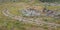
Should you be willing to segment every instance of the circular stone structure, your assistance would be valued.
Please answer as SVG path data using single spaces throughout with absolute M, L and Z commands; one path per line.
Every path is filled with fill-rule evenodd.
M 33 17 L 40 16 L 40 11 L 37 11 L 39 10 L 28 8 L 30 9 L 27 9 L 21 10 L 22 15 L 24 16 Z

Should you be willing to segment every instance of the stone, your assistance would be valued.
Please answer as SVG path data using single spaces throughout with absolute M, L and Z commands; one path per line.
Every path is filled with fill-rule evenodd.
M 46 14 L 46 16 L 50 16 L 54 17 L 55 13 L 56 15 L 55 11 L 49 10 L 48 11 L 45 7 L 44 10 L 42 12 Z
M 30 8 L 28 9 L 21 10 L 21 11 L 23 15 L 23 16 L 27 16 L 30 17 L 28 16 L 32 17 L 36 16 L 40 16 L 40 11 L 33 9 Z

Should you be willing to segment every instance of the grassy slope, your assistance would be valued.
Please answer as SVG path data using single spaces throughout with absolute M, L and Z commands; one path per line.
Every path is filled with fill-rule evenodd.
M 19 30 L 25 30 L 27 28 L 32 28 L 32 25 L 30 24 L 25 24 L 16 20 L 10 18 L 3 15 L 1 12 L 3 9 L 8 8 L 11 12 L 12 14 L 19 15 L 18 11 L 16 11 L 22 9 L 26 7 L 25 3 L 26 5 L 26 3 L 29 5 L 27 6 L 31 5 L 32 5 L 32 4 L 31 4 L 28 3 L 25 1 L 24 2 L 14 3 L 8 3 L 0 5 L 0 30 L 12 30 L 10 29 Z M 45 17 L 41 17 L 44 18 L 44 19 L 46 22 L 45 18 L 46 20 L 47 18 L 47 22 L 51 22 L 59 23 L 60 25 L 60 19 L 56 19 L 52 18 L 48 17 L 50 18 Z M 54 9 L 58 8 L 60 8 L 59 6 L 56 6 L 57 7 L 55 8 L 55 6 L 53 7 L 49 6 L 51 7 L 48 7 L 48 9 Z M 44 29 L 47 30 L 47 27 L 43 26 L 42 28 L 46 28 Z M 24 5 L 22 5 L 20 7 L 20 3 L 24 3 Z M 35 4 L 37 4 L 37 2 L 36 2 L 34 3 L 33 4 L 33 6 Z M 58 30 L 60 30 L 59 27 Z M 52 21 L 52 20 L 53 20 L 54 21 Z

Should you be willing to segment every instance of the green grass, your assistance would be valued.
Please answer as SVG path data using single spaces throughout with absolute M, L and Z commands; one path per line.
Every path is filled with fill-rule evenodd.
M 2 14 L 2 10 L 4 10 L 5 8 L 8 8 L 8 10 L 10 11 L 10 13 L 15 15 L 21 15 L 19 13 L 18 10 L 21 10 L 24 9 L 26 6 L 25 4 L 32 6 L 31 5 L 36 5 L 36 4 L 39 4 L 40 3 L 36 0 L 34 3 L 31 3 L 31 4 L 26 0 L 22 2 L 15 2 L 15 3 L 3 3 L 0 5 L 0 30 L 11 30 L 11 29 L 14 29 L 14 30 L 25 30 L 28 27 L 28 28 L 32 28 L 32 26 L 40 27 L 36 25 L 32 25 L 32 24 L 25 24 L 21 22 L 14 19 L 11 19 L 11 18 L 7 17 Z M 46 21 L 46 22 L 54 22 L 54 23 L 57 23 L 60 24 L 60 19 L 51 18 L 51 17 L 41 17 L 43 19 L 43 21 Z M 49 6 L 47 8 L 51 10 L 59 9 L 60 8 L 60 6 Z M 42 28 L 44 28 L 45 30 L 47 30 L 48 27 L 46 27 L 46 25 L 42 26 Z M 42 3 L 39 6 L 45 7 L 42 5 Z M 23 5 L 20 5 L 20 3 L 23 3 Z M 58 30 L 60 30 L 58 26 Z M 60 11 L 60 10 L 57 10 Z M 37 2 L 36 1 L 37 1 Z M 27 3 L 28 2 L 28 3 Z M 24 5 L 24 6 L 23 5 Z M 44 19 L 43 19 L 44 18 Z

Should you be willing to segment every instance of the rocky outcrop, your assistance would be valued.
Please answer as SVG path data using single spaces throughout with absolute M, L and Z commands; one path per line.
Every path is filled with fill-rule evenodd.
M 40 11 L 33 9 L 30 8 L 28 9 L 21 10 L 21 11 L 24 17 L 25 16 L 32 17 L 36 16 L 40 16 Z
M 45 16 L 49 17 L 60 18 L 60 16 L 58 16 L 60 13 L 60 12 L 55 11 L 46 9 L 45 8 L 41 11 L 34 9 L 28 8 L 30 9 L 26 9 L 20 10 L 18 11 L 22 13 L 22 16 L 29 17 L 36 17 Z M 41 14 L 44 13 L 46 14 Z
M 55 11 L 51 10 L 48 10 L 44 8 L 45 9 L 41 11 L 46 14 L 45 15 L 45 16 L 57 18 L 60 18 L 60 16 L 57 15 L 60 15 L 60 12 Z

